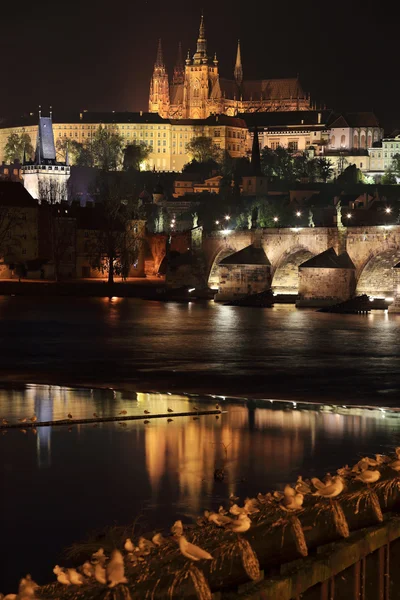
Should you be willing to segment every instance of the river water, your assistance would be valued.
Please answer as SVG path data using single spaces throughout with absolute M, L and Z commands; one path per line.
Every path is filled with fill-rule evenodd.
M 93 300 L 5 298 L 0 300 L 1 371 L 0 416 L 12 422 L 36 414 L 39 420 L 58 420 L 66 417 L 117 416 L 125 409 L 129 415 L 183 410 L 193 411 L 193 407 L 213 408 L 218 401 L 225 412 L 217 420 L 215 416 L 175 417 L 171 423 L 161 420 L 82 425 L 38 427 L 36 432 L 11 430 L 0 436 L 0 528 L 3 554 L 0 576 L 0 592 L 14 592 L 19 578 L 29 572 L 41 583 L 53 579 L 52 567 L 66 562 L 62 549 L 92 532 L 113 524 L 129 524 L 139 515 L 144 528 L 168 527 L 178 517 L 188 522 L 206 508 L 217 507 L 233 492 L 242 498 L 275 489 L 302 476 L 322 475 L 369 453 L 385 452 L 400 444 L 400 415 L 381 407 L 399 405 L 399 317 L 378 313 L 365 317 L 334 316 L 284 307 L 268 310 L 242 309 L 211 304 L 184 304 L 146 303 L 134 300 Z M 225 481 L 214 482 L 213 470 L 223 464 L 226 447 Z M 229 395 L 264 398 L 256 402 L 231 399 Z M 376 410 L 348 407 L 353 402 L 377 406 Z M 300 399 L 322 402 L 320 407 L 304 405 Z M 148 393 L 159 388 L 170 394 Z M 198 391 L 199 396 L 174 392 Z M 276 397 L 287 398 L 285 402 L 270 400 Z M 213 398 L 205 393 L 226 396 Z

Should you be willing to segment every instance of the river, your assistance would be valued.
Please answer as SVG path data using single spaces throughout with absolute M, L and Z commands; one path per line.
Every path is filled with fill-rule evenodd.
M 218 401 L 224 412 L 221 416 L 176 417 L 170 422 L 159 420 L 67 426 L 38 427 L 36 432 L 11 430 L 0 436 L 0 479 L 2 483 L 0 521 L 3 554 L 0 591 L 14 592 L 19 578 L 29 572 L 40 583 L 53 579 L 52 566 L 67 563 L 62 551 L 73 542 L 112 524 L 129 524 L 139 516 L 142 528 L 168 527 L 177 517 L 189 522 L 203 510 L 225 503 L 230 493 L 243 497 L 280 488 L 302 476 L 323 475 L 368 453 L 385 452 L 400 444 L 400 415 L 381 407 L 399 405 L 399 317 L 380 312 L 362 317 L 329 315 L 282 306 L 271 310 L 244 309 L 207 304 L 170 304 L 132 300 L 1 298 L 0 303 L 1 369 L 0 416 L 12 422 L 36 414 L 39 420 L 60 420 L 72 413 L 73 419 L 97 415 L 114 417 L 126 410 L 128 415 L 187 410 L 193 413 L 194 405 L 212 409 Z M 214 482 L 214 469 L 224 463 L 226 447 L 225 481 Z M 300 399 L 322 402 L 320 407 L 306 406 Z M 377 405 L 376 409 L 351 408 L 350 404 Z M 254 403 L 229 397 L 265 398 Z M 161 388 L 166 394 L 151 393 Z

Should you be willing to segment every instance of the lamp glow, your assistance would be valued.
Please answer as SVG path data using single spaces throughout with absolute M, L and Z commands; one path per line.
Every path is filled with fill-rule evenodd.
M 231 217 L 228 215 L 227 215 L 224 217 L 226 221 L 229 221 Z
M 274 217 L 273 220 L 274 222 L 278 222 L 279 218 L 278 217 Z
M 347 213 L 346 217 L 349 219 L 352 218 L 352 214 L 351 213 Z
M 300 212 L 302 211 L 297 211 L 296 214 L 297 217 L 300 217 L 302 213 Z
M 389 214 L 391 213 L 391 209 L 390 207 L 386 207 L 385 210 L 386 213 Z

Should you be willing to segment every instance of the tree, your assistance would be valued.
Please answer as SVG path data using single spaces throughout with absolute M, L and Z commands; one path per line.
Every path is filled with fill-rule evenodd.
M 17 134 L 19 133 L 12 133 L 8 136 L 4 151 L 5 161 L 11 163 L 18 159 L 22 163 L 25 151 L 26 156 L 30 158 L 33 155 L 34 151 L 29 134 L 25 133 Z
M 393 156 L 392 165 L 392 169 L 394 173 L 397 177 L 400 177 L 400 154 L 398 153 L 397 153 Z
M 203 163 L 212 160 L 219 162 L 221 159 L 221 151 L 219 147 L 214 143 L 210 137 L 204 136 L 199 136 L 194 138 L 187 144 L 186 149 L 187 153 L 191 155 L 197 162 Z
M 61 269 L 63 262 L 72 263 L 72 257 L 75 252 L 75 229 L 74 220 L 69 217 L 65 203 L 67 191 L 65 183 L 54 179 L 44 180 L 39 181 L 39 195 L 40 209 L 42 217 L 43 229 L 42 248 L 44 248 L 45 258 L 49 258 L 53 264 L 55 281 L 58 282 L 61 275 Z
M 332 176 L 334 171 L 333 166 L 330 160 L 324 157 L 316 158 L 316 169 L 319 177 L 325 184 Z
M 98 228 L 94 233 L 90 250 L 92 266 L 108 274 L 108 283 L 113 285 L 115 273 L 124 277 L 128 275 L 130 268 L 137 258 L 141 241 L 136 218 L 137 214 L 136 207 L 132 202 L 127 200 L 126 188 L 120 173 L 111 173 L 103 171 L 98 178 L 97 188 L 100 216 Z
M 215 160 L 211 159 L 204 162 L 198 162 L 195 158 L 192 161 L 184 165 L 182 172 L 185 173 L 197 174 L 204 178 L 209 178 L 215 173 L 219 172 L 219 164 Z
M 264 175 L 271 178 L 274 177 L 282 181 L 293 181 L 295 177 L 294 160 L 291 152 L 283 147 L 279 146 L 275 150 L 265 147 L 261 153 L 261 165 Z
M 138 144 L 130 144 L 125 147 L 123 154 L 123 170 L 133 169 L 139 171 L 140 169 L 140 165 L 146 161 L 152 151 L 152 146 L 142 141 Z
M 93 158 L 94 165 L 104 171 L 115 171 L 121 164 L 122 151 L 124 144 L 123 137 L 115 131 L 99 126 L 90 142 L 86 142 L 86 146 L 90 148 Z
M 383 176 L 382 175 L 381 183 L 384 185 L 392 185 L 397 184 L 397 180 L 394 172 L 390 167 L 385 170 L 385 172 Z
M 346 184 L 355 184 L 359 183 L 362 179 L 362 174 L 360 170 L 355 166 L 357 165 L 352 164 L 347 167 L 337 178 L 337 183 Z

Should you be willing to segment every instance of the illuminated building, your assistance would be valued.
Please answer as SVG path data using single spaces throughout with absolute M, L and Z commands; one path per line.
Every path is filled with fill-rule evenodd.
M 25 155 L 23 160 L 22 173 L 24 182 L 24 186 L 34 199 L 42 200 L 46 200 L 52 203 L 60 203 L 68 198 L 67 183 L 70 176 L 70 168 L 68 162 L 68 156 L 65 162 L 57 162 L 52 122 L 52 116 L 46 117 L 42 117 L 39 111 L 39 121 L 36 138 L 36 149 L 35 156 L 33 161 L 27 161 Z
M 163 118 L 184 119 L 204 119 L 212 115 L 222 114 L 234 116 L 240 113 L 259 111 L 306 111 L 311 109 L 309 94 L 305 94 L 297 78 L 257 80 L 245 80 L 242 62 L 240 42 L 238 44 L 233 79 L 229 80 L 219 76 L 218 60 L 215 53 L 213 60 L 208 57 L 204 20 L 202 15 L 196 51 L 192 57 L 188 54 L 184 65 L 180 50 L 171 83 L 169 81 L 161 47 L 161 41 L 159 41 L 156 60 L 150 86 L 149 111 L 159 113 Z

